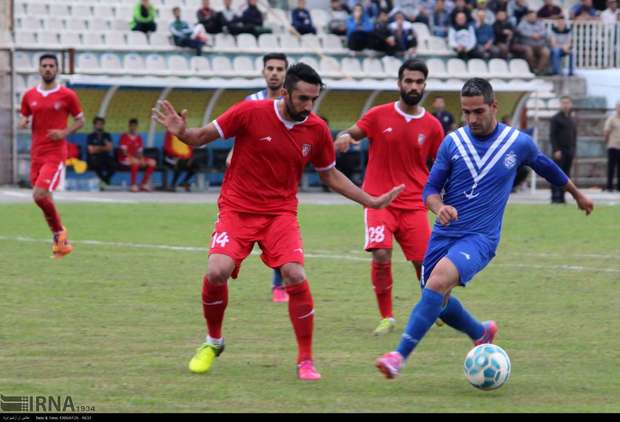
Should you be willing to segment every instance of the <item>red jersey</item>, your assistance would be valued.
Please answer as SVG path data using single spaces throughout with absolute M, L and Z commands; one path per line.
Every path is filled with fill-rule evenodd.
M 67 128 L 67 122 L 69 114 L 76 119 L 83 116 L 83 111 L 78 96 L 74 91 L 59 84 L 53 90 L 43 91 L 40 85 L 27 91 L 22 98 L 21 111 L 22 116 L 32 116 L 32 135 L 31 156 L 33 161 L 44 160 L 65 161 L 67 153 L 66 139 L 56 141 L 48 138 L 48 131 L 56 129 L 63 130 Z
M 222 139 L 235 137 L 234 153 L 231 165 L 225 175 L 218 204 L 221 209 L 227 208 L 239 212 L 270 214 L 297 213 L 297 191 L 306 163 L 311 162 L 317 171 L 326 171 L 335 166 L 335 153 L 331 133 L 324 121 L 312 112 L 303 122 L 290 122 L 283 119 L 277 108 L 278 102 L 273 100 L 243 101 L 232 107 L 214 121 L 216 127 Z
M 119 155 L 120 155 L 119 161 L 125 161 L 129 156 L 133 157 L 142 152 L 143 148 L 143 142 L 141 136 L 138 134 L 132 135 L 128 133 L 122 133 L 119 144 L 121 148 Z
M 391 207 L 406 209 L 423 209 L 422 194 L 429 173 L 427 162 L 434 159 L 444 134 L 441 124 L 434 116 L 424 110 L 418 115 L 407 115 L 398 108 L 398 102 L 373 107 L 357 122 L 357 126 L 365 132 L 370 142 L 369 151 L 369 159 L 363 185 L 363 190 L 372 195 L 379 195 L 400 184 L 405 183 L 405 190 L 391 203 Z

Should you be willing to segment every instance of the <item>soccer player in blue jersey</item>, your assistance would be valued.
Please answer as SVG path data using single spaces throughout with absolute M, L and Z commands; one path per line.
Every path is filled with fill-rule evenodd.
M 555 186 L 562 187 L 572 195 L 580 209 L 588 215 L 593 211 L 593 202 L 579 190 L 554 162 L 540 152 L 530 136 L 497 121 L 497 104 L 490 82 L 480 78 L 467 80 L 461 91 L 461 106 L 466 126 L 451 133 L 442 142 L 423 193 L 423 199 L 426 205 L 437 217 L 423 262 L 421 281 L 422 292 L 420 300 L 413 309 L 407 326 L 396 351 L 390 352 L 377 359 L 376 366 L 389 379 L 398 375 L 404 363 L 438 317 L 448 325 L 468 335 L 475 345 L 493 342 L 499 327 L 492 321 L 480 322 L 464 308 L 460 301 L 450 293 L 456 286 L 464 286 L 491 261 L 499 242 L 503 215 L 517 170 L 522 165 L 528 165 Z
M 266 88 L 248 96 L 244 99 L 255 101 L 269 99 L 277 99 L 281 97 L 281 92 L 284 82 L 288 65 L 288 60 L 286 55 L 282 53 L 270 53 L 263 56 L 263 68 L 262 73 L 266 83 Z M 274 269 L 272 280 L 272 302 L 288 302 L 289 299 L 283 284 L 281 273 L 279 269 Z M 226 159 L 227 168 L 230 165 L 233 155 L 234 147 L 229 153 Z

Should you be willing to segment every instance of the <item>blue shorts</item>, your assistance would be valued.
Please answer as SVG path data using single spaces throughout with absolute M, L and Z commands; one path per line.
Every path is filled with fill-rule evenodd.
M 420 283 L 423 289 L 437 263 L 444 257 L 448 257 L 452 263 L 456 266 L 460 277 L 459 282 L 462 286 L 466 286 L 469 281 L 488 264 L 495 255 L 495 247 L 494 242 L 489 241 L 487 237 L 479 234 L 466 235 L 462 237 L 448 237 L 433 233 L 429 242 L 427 250 L 424 258 Z

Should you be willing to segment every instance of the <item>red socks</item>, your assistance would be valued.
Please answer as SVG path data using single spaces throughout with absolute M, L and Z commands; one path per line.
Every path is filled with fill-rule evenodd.
M 227 283 L 221 284 L 210 284 L 206 276 L 203 278 L 202 302 L 203 306 L 203 313 L 207 323 L 208 331 L 209 336 L 213 338 L 218 339 L 222 337 L 222 325 L 225 311 L 228 301 L 228 288 Z
M 139 169 L 139 165 L 137 164 L 133 164 L 130 166 L 131 178 L 131 185 L 136 185 L 137 175 L 137 173 Z
M 149 181 L 152 174 L 155 170 L 155 167 L 153 166 L 147 166 L 145 170 L 145 171 L 141 185 L 142 186 L 146 185 Z
M 393 317 L 392 301 L 392 297 L 391 293 L 392 289 L 392 285 L 391 262 L 383 263 L 378 263 L 373 260 L 371 267 L 371 278 L 377 300 L 378 305 L 382 318 L 388 318 Z
M 57 211 L 54 203 L 52 198 L 48 196 L 39 199 L 35 199 L 35 202 L 39 207 L 42 211 L 48 224 L 48 225 L 53 233 L 61 232 L 63 228 L 60 217 Z
M 312 343 L 314 312 L 314 307 L 312 296 L 306 279 L 302 283 L 294 285 L 286 285 L 285 288 L 289 296 L 289 314 L 295 333 L 298 345 L 298 363 L 303 361 L 312 359 Z

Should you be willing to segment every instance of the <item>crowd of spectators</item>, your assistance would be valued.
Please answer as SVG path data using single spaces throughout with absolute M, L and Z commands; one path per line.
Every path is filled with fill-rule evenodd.
M 445 39 L 450 49 L 461 59 L 481 58 L 486 59 L 496 58 L 509 59 L 514 57 L 525 58 L 537 75 L 548 74 L 573 73 L 571 21 L 597 20 L 608 23 L 620 22 L 619 0 L 580 0 L 571 9 L 564 10 L 552 0 L 544 0 L 544 4 L 537 10 L 530 7 L 529 0 L 331 0 L 325 31 L 346 38 L 346 46 L 353 51 L 372 50 L 387 54 L 408 58 L 416 55 L 419 39 L 415 24 L 426 26 L 429 34 Z M 173 11 L 174 21 L 170 23 L 170 33 L 176 45 L 195 49 L 198 55 L 213 34 L 224 33 L 232 34 L 249 33 L 257 36 L 272 30 L 264 25 L 265 15 L 257 8 L 257 0 L 249 0 L 240 10 L 234 10 L 231 0 L 224 0 L 223 10 L 211 9 L 209 0 L 203 0 L 202 6 L 196 13 L 194 24 L 182 19 L 178 7 Z M 306 0 L 297 0 L 297 6 L 289 11 L 288 22 L 298 34 L 317 34 L 317 28 L 306 5 Z M 157 12 L 148 0 L 141 0 L 135 7 L 131 26 L 133 30 L 148 32 L 155 31 Z M 568 66 L 562 70 L 562 60 L 566 55 Z

